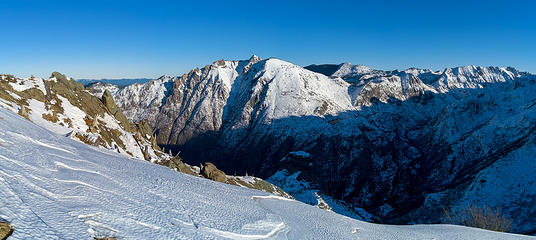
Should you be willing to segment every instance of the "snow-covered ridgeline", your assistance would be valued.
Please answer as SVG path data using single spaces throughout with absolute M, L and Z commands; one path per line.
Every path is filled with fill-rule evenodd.
M 170 125 L 170 119 L 154 117 L 161 115 L 159 111 L 173 112 L 168 118 L 180 117 L 199 119 L 195 111 L 213 112 L 205 119 L 208 129 L 218 129 L 221 125 L 221 119 L 240 122 L 234 128 L 249 124 L 248 118 L 252 118 L 251 114 L 258 114 L 266 122 L 275 119 L 293 116 L 334 114 L 345 111 L 354 110 L 363 105 L 370 105 L 371 99 L 376 98 L 383 102 L 387 102 L 391 98 L 403 100 L 428 92 L 435 93 L 444 93 L 456 88 L 482 88 L 483 84 L 510 81 L 526 74 L 512 68 L 466 66 L 446 69 L 442 71 L 434 71 L 426 69 L 411 68 L 403 71 L 390 71 L 374 70 L 365 66 L 346 63 L 339 65 L 334 73 L 328 77 L 308 70 L 288 62 L 273 58 L 263 60 L 254 55 L 250 60 L 238 61 L 218 61 L 201 69 L 195 69 L 179 78 L 165 76 L 147 83 L 131 85 L 117 92 L 114 97 L 129 119 L 133 121 L 148 120 L 151 125 L 158 126 L 160 121 Z M 167 97 L 173 95 L 183 97 L 166 104 Z M 188 124 L 179 122 L 174 131 L 181 131 Z M 259 102 L 259 106 L 250 106 L 253 102 Z M 224 106 L 226 112 L 219 110 Z M 251 109 L 260 107 L 260 111 Z

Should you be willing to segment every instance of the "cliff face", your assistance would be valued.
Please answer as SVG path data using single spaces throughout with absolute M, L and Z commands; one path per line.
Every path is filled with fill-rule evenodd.
M 533 93 L 536 87 L 535 76 L 509 68 L 467 66 L 435 71 L 423 69 L 410 69 L 402 71 L 388 71 L 374 70 L 360 65 L 340 64 L 337 69 L 316 67 L 324 72 L 333 72 L 329 77 L 277 59 L 262 60 L 255 56 L 245 61 L 218 61 L 201 69 L 196 69 L 185 75 L 165 81 L 159 80 L 119 91 L 114 97 L 125 112 L 135 112 L 136 106 L 150 106 L 150 113 L 125 114 L 132 120 L 147 119 L 155 129 L 158 143 L 175 150 L 182 150 L 181 155 L 189 164 L 210 161 L 226 171 L 248 172 L 263 177 L 278 176 L 278 182 L 284 182 L 283 176 L 307 182 L 307 189 L 316 189 L 321 195 L 342 203 L 349 211 L 364 212 L 371 220 L 394 223 L 423 222 L 438 222 L 444 208 L 458 208 L 465 204 L 484 204 L 500 208 L 515 221 L 516 231 L 525 232 L 536 229 L 530 214 L 535 205 L 536 185 L 534 179 L 535 162 L 529 159 L 536 150 L 534 146 L 535 110 L 536 97 Z M 507 178 L 508 174 L 517 171 L 527 178 Z M 143 91 L 160 93 L 144 98 Z M 493 185 L 493 179 L 506 179 L 501 184 Z M 296 158 L 293 152 L 308 153 Z M 141 96 L 130 99 L 121 96 Z M 522 200 L 522 206 L 513 203 Z M 528 166 L 517 170 L 515 166 Z

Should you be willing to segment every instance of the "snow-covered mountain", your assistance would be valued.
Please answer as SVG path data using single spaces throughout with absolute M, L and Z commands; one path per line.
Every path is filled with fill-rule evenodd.
M 106 149 L 92 147 L 58 135 L 43 128 L 6 109 L 0 108 L 0 220 L 9 222 L 14 230 L 8 240 L 27 239 L 102 239 L 106 238 L 129 239 L 450 239 L 535 239 L 527 236 L 502 233 L 460 226 L 444 225 L 423 225 L 401 226 L 374 224 L 360 221 L 304 204 L 297 201 L 268 194 L 264 192 L 220 183 L 183 174 L 149 162 L 130 158 Z
M 92 90 L 92 91 L 97 97 L 101 98 L 105 91 L 108 91 L 113 95 L 121 89 L 117 86 L 117 85 L 109 83 L 99 82 L 95 82 L 87 85 L 86 87 Z
M 134 84 L 127 86 L 121 91 L 114 95 L 114 99 L 118 99 L 119 101 L 116 100 L 120 108 L 124 110 L 125 115 L 130 119 L 137 122 L 145 119 L 151 126 L 155 125 L 156 117 L 161 107 L 173 86 L 173 84 L 177 79 L 175 76 L 174 78 L 165 75 L 157 79 L 144 84 Z
M 402 71 L 374 70 L 364 66 L 348 64 L 308 67 L 322 73 L 315 72 L 278 59 L 261 59 L 255 55 L 248 61 L 218 61 L 179 77 L 165 77 L 149 83 L 126 87 L 113 96 L 131 121 L 147 120 L 155 131 L 158 143 L 181 153 L 186 162 L 212 161 L 227 171 L 235 171 L 272 179 L 282 186 L 293 186 L 292 182 L 306 183 L 309 194 L 301 194 L 308 203 L 316 199 L 333 203 L 335 210 L 378 222 L 398 223 L 439 222 L 444 208 L 456 209 L 468 204 L 485 205 L 498 208 L 513 221 L 514 231 L 528 233 L 536 231 L 536 162 L 531 159 L 536 151 L 535 139 L 536 76 L 510 68 L 466 66 L 436 71 L 412 68 Z M 509 177 L 516 172 L 526 177 Z

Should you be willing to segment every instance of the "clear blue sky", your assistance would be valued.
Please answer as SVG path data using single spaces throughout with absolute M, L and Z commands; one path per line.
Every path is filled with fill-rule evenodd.
M 479 65 L 513 66 L 525 71 L 536 73 L 536 1 L 492 1 L 336 1 L 227 1 L 102 1 L 6 0 L 0 2 L 0 72 L 25 77 L 30 75 L 49 76 L 52 71 L 59 71 L 76 78 L 88 78 L 157 77 L 164 74 L 178 75 L 221 59 L 247 59 L 254 53 L 264 58 L 275 57 L 304 66 L 313 63 L 338 63 L 346 61 L 379 69 L 404 69 L 410 67 L 441 69 L 445 67 L 474 64 Z

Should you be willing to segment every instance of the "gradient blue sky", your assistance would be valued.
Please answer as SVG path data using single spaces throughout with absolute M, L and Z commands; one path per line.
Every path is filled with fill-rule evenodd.
M 178 75 L 221 59 L 247 59 L 254 53 L 264 58 L 275 57 L 304 66 L 309 64 L 350 62 L 380 69 L 404 69 L 410 67 L 441 69 L 451 66 L 474 65 L 514 66 L 521 70 L 536 73 L 536 1 L 410 1 L 225 1 L 102 1 L 6 0 L 0 2 L 0 51 L 0 72 L 25 77 L 31 74 L 44 77 L 56 70 L 76 78 L 102 78 L 157 77 L 164 74 Z

